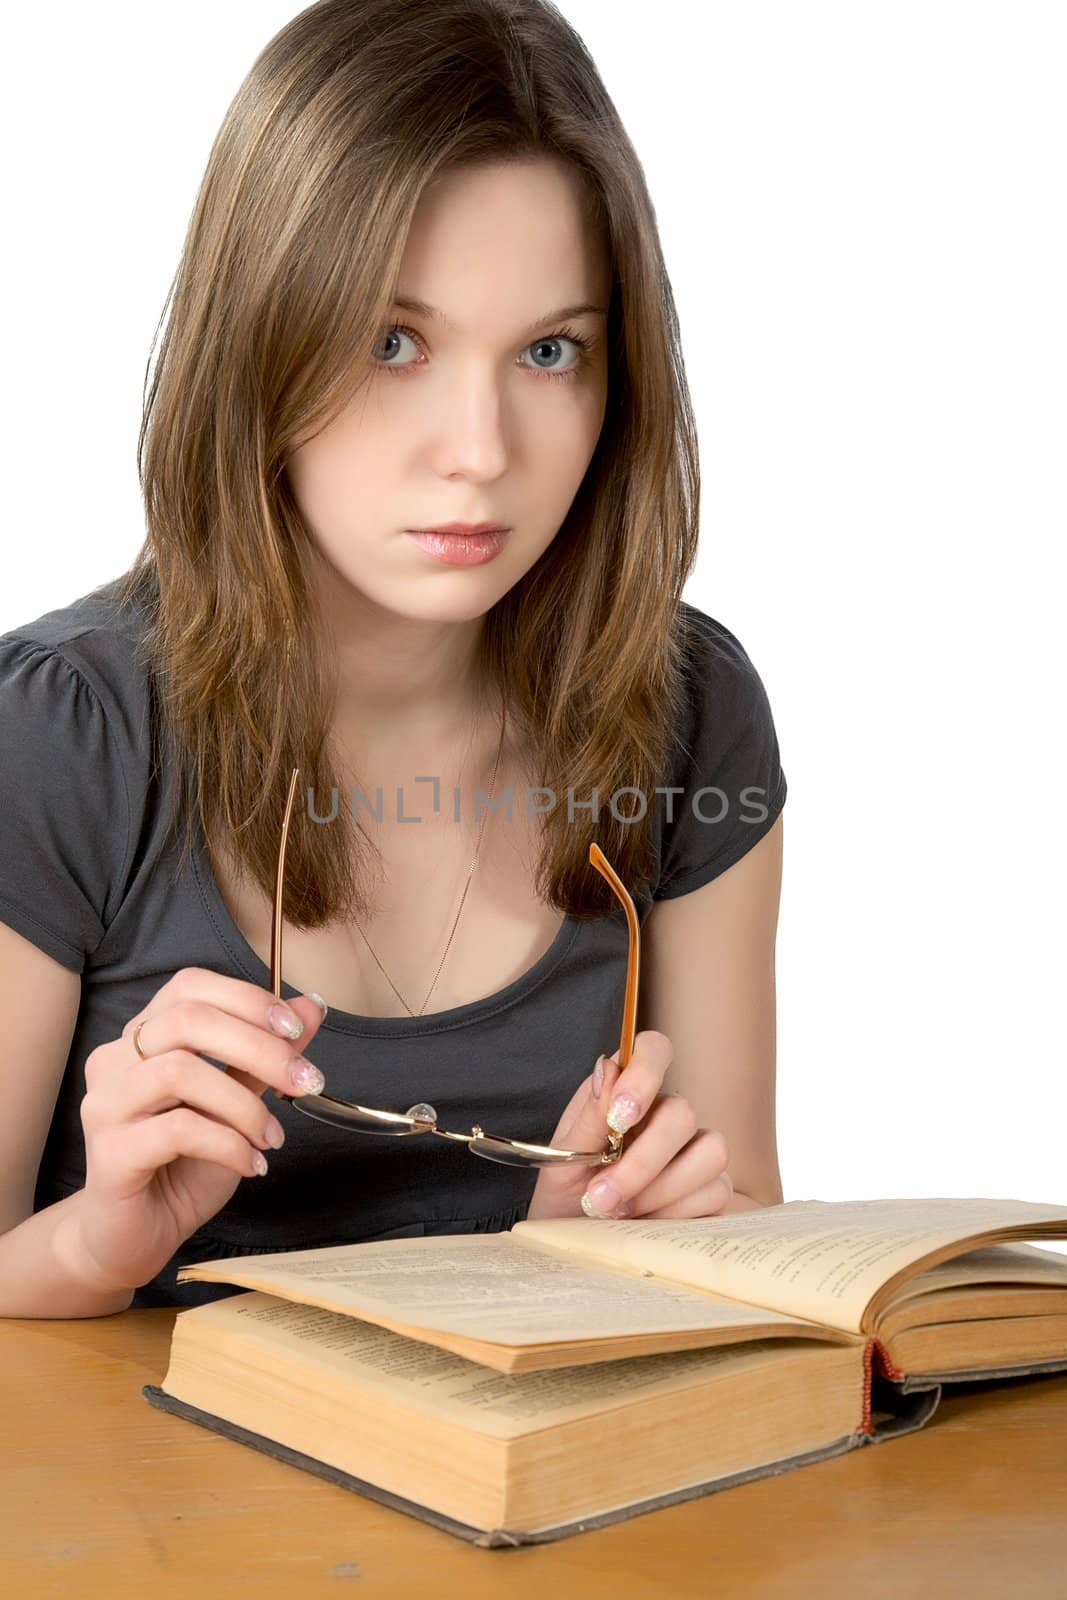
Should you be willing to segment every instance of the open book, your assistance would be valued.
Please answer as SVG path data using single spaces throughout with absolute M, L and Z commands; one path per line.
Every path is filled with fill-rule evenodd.
M 183 1268 L 178 1279 L 230 1283 L 251 1291 L 177 1313 L 166 1378 L 141 1392 L 156 1404 L 483 1545 L 518 1544 L 556 1538 L 913 1430 L 930 1418 L 945 1382 L 1067 1369 L 1067 1257 L 1025 1241 L 1067 1237 L 1067 1207 L 999 1199 L 935 1198 L 846 1202 L 798 1201 L 749 1212 L 681 1221 L 564 1219 L 519 1223 L 507 1233 L 413 1238 L 213 1261 Z

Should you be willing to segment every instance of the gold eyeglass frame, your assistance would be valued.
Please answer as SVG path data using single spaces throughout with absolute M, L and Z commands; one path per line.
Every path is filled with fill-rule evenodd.
M 421 1101 L 402 1114 L 374 1109 L 325 1094 L 292 1096 L 272 1089 L 276 1096 L 312 1118 L 356 1132 L 400 1137 L 428 1133 L 467 1144 L 469 1150 L 485 1159 L 508 1165 L 546 1167 L 570 1162 L 596 1166 L 615 1163 L 622 1155 L 624 1135 L 609 1128 L 607 1145 L 601 1151 L 574 1151 L 496 1136 L 475 1125 L 469 1133 L 452 1132 L 438 1127 L 435 1107 Z M 619 1057 L 620 1072 L 627 1066 L 634 1047 L 639 967 L 640 927 L 632 898 L 596 842 L 589 843 L 589 859 L 594 868 L 606 879 L 624 909 L 630 936 Z M 280 839 L 272 912 L 270 968 L 270 989 L 275 999 L 282 1000 L 281 977 L 283 905 L 286 848 L 300 768 L 292 772 Z

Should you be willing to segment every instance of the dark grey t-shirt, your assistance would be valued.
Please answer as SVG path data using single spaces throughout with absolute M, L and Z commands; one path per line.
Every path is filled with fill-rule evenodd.
M 112 584 L 0 636 L 0 919 L 83 979 L 79 1015 L 37 1181 L 35 1212 L 84 1187 L 85 1155 L 80 1113 L 86 1058 L 98 1044 L 117 1038 L 125 1024 L 179 968 L 198 965 L 269 988 L 269 971 L 236 928 L 214 878 L 200 831 L 193 865 L 176 875 L 178 851 L 162 845 L 172 799 L 169 775 L 153 782 L 146 681 L 135 652 L 142 635 L 140 613 L 114 605 Z M 622 911 L 598 919 L 566 918 L 548 951 L 505 989 L 457 1008 L 410 1017 L 365 1017 L 333 1009 L 308 1049 L 333 1094 L 390 1111 L 428 1100 L 450 1130 L 479 1125 L 509 1137 L 548 1143 L 563 1109 L 602 1051 L 611 1054 L 619 1041 L 628 944 Z M 266 1176 L 242 1180 L 229 1204 L 187 1241 L 157 1278 L 137 1291 L 133 1305 L 194 1305 L 238 1291 L 230 1286 L 175 1283 L 178 1267 L 199 1260 L 401 1236 L 505 1230 L 524 1217 L 538 1173 L 488 1162 L 453 1141 L 352 1134 L 313 1120 L 269 1096 L 287 1135 Z M 770 829 L 787 797 L 772 715 L 760 678 L 735 636 L 701 610 L 682 602 L 690 627 L 687 710 L 664 785 L 684 792 L 655 798 L 659 877 L 652 899 L 634 897 L 642 923 L 655 900 L 690 892 L 728 869 Z

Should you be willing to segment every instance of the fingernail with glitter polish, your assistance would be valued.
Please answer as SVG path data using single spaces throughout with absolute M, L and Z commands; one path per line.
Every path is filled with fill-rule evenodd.
M 324 998 L 316 992 L 312 992 L 308 995 L 321 1009 L 323 1021 L 328 1013 L 328 1007 Z
M 325 1086 L 325 1078 L 321 1071 L 305 1058 L 297 1057 L 290 1069 L 290 1082 L 304 1094 L 319 1094 Z
M 599 1099 L 603 1081 L 603 1065 L 605 1058 L 602 1052 L 597 1059 L 592 1077 L 592 1094 L 595 1099 Z
M 598 1180 L 591 1184 L 586 1192 L 581 1198 L 582 1207 L 588 1217 L 605 1218 L 610 1216 L 620 1202 L 621 1197 L 615 1184 L 607 1180 Z
M 276 1002 L 269 1010 L 268 1019 L 272 1030 L 279 1035 L 292 1039 L 298 1038 L 304 1030 L 304 1023 L 286 1006 L 280 1002 Z
M 639 1119 L 640 1108 L 635 1098 L 627 1093 L 614 1098 L 606 1120 L 614 1132 L 623 1133 Z

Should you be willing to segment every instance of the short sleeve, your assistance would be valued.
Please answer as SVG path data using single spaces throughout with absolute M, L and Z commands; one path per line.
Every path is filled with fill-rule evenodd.
M 56 649 L 21 637 L 0 638 L 0 870 L 0 919 L 71 971 L 82 973 L 119 905 L 130 833 L 130 805 L 125 776 L 103 704 L 86 677 Z
M 762 680 L 738 639 L 716 620 L 684 601 L 680 612 L 688 674 L 686 711 L 678 740 L 671 786 L 677 791 L 663 801 L 659 884 L 652 899 L 672 898 L 698 888 L 724 872 L 748 852 L 772 827 L 785 803 L 787 789 L 771 707 Z

